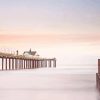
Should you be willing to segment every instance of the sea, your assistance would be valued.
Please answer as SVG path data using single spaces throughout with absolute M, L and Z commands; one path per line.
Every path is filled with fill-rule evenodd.
M 96 78 L 97 68 L 96 66 L 88 67 L 74 67 L 76 66 L 71 67 L 63 66 L 65 67 L 62 66 L 55 68 L 47 68 L 29 69 L 13 71 L 0 71 L 0 100 L 100 100 L 100 94 L 98 90 L 96 88 Z

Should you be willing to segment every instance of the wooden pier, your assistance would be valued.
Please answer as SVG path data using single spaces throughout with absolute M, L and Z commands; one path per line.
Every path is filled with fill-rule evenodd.
M 0 70 L 17 70 L 28 69 L 32 69 L 46 67 L 56 67 L 56 58 L 42 58 L 38 57 L 40 58 L 31 57 L 27 57 L 23 55 L 15 55 L 7 53 L 0 53 L 0 57 L 1 65 Z
M 100 91 L 100 59 L 98 59 L 98 73 L 96 73 L 96 86 L 99 91 Z

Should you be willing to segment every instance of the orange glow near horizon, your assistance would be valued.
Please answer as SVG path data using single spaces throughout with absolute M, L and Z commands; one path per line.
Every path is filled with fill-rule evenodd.
M 28 49 L 32 48 L 32 50 L 36 50 L 41 56 L 46 57 L 56 57 L 59 65 L 61 64 L 65 64 L 71 65 L 72 63 L 75 64 L 91 64 L 91 62 L 92 60 L 94 65 L 95 63 L 96 65 L 95 60 L 92 59 L 97 59 L 98 55 L 100 55 L 100 51 L 99 53 L 100 47 L 96 44 L 100 42 L 99 37 L 93 36 L 95 35 L 90 36 L 88 35 L 87 37 L 83 35 L 76 36 L 72 35 L 6 35 L 8 34 L 4 35 L 2 34 L 1 36 L 0 34 L 0 38 L 1 42 L 0 43 L 1 51 L 4 47 L 5 49 L 5 53 L 7 48 L 9 52 L 11 49 L 15 51 L 18 49 L 21 53 L 26 50 L 30 50 Z M 90 61 L 86 60 L 89 59 L 90 59 Z

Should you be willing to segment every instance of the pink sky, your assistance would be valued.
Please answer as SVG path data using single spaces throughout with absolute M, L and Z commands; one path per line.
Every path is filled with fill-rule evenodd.
M 31 35 L 26 34 L 22 35 L 24 34 L 0 34 L 0 44 L 4 44 L 9 45 L 9 44 L 13 46 L 16 44 L 21 44 L 23 45 L 28 44 L 26 45 L 31 44 L 39 46 L 44 46 L 51 47 L 64 45 L 68 46 L 66 45 L 72 45 L 76 44 L 78 45 L 95 46 L 99 45 L 100 41 L 100 34 L 57 34 L 59 35 L 55 34 L 32 34 L 34 35 L 30 34 Z
M 60 35 L 54 34 L 49 35 L 51 34 L 46 35 L 48 34 L 39 34 L 27 35 L 29 34 L 21 35 L 14 34 L 16 35 L 12 34 L 8 35 L 10 34 L 0 34 L 0 43 L 6 43 L 4 44 L 9 43 L 7 44 L 12 43 L 23 43 L 23 44 L 27 42 L 27 43 L 31 43 L 30 42 L 34 44 L 34 43 L 39 45 L 40 44 L 54 45 L 61 44 L 61 45 L 64 44 L 73 43 L 77 43 L 82 44 L 80 43 L 93 44 L 91 45 L 95 44 L 99 44 L 100 42 L 100 34 L 86 34 L 88 35 L 84 34 L 58 34 Z
M 56 57 L 58 61 L 58 64 L 60 65 L 83 64 L 96 64 L 97 57 L 100 55 L 99 49 L 100 50 L 99 44 L 100 42 L 100 38 L 99 40 L 100 35 L 98 34 L 87 34 L 89 35 L 81 34 L 76 35 L 72 34 L 58 34 L 60 35 L 54 34 L 43 34 L 39 35 L 33 34 L 35 35 L 30 35 L 24 34 L 26 35 L 8 34 L 0 34 L 0 43 L 1 49 L 5 48 L 5 51 L 9 50 L 16 51 L 18 48 L 20 52 L 23 52 L 25 50 L 29 50 L 31 47 L 33 51 L 34 50 L 38 51 L 39 54 L 44 57 Z

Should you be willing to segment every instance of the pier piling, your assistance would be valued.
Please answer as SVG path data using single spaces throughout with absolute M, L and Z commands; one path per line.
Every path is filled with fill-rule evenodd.
M 1 69 L 2 71 L 5 70 L 16 70 L 20 69 L 18 70 L 23 69 L 32 69 L 46 67 L 56 67 L 56 59 L 55 58 L 49 59 L 44 58 L 46 59 L 43 58 L 31 58 L 23 56 L 17 55 L 13 55 L 0 53 L 1 65 L 0 71 Z M 100 68 L 97 69 L 99 70 L 98 73 L 100 73 Z M 100 66 L 100 63 L 98 63 L 98 66 Z

